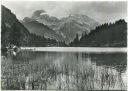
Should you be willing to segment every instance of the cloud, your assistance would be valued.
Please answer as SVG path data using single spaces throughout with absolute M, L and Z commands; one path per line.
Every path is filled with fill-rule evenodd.
M 37 10 L 45 10 L 49 15 L 58 17 L 59 18 L 65 17 L 69 15 L 70 14 L 84 14 L 92 18 L 101 23 L 110 22 L 112 22 L 121 18 L 122 18 L 126 19 L 127 15 L 127 2 L 116 2 L 108 1 L 110 2 L 104 1 L 100 2 L 96 1 L 87 2 L 83 1 L 76 2 L 70 1 L 71 2 L 62 1 L 64 2 L 54 1 L 10 1 L 6 2 L 8 1 L 4 2 L 4 5 L 10 9 L 17 15 L 18 19 L 23 19 L 25 17 L 31 17 L 32 13 Z

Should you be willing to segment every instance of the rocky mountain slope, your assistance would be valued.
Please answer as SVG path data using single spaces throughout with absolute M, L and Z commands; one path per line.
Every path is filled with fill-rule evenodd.
M 33 13 L 31 17 L 31 19 L 38 21 L 38 22 L 48 26 L 49 28 L 54 29 L 54 28 L 58 23 L 59 25 L 60 20 L 58 18 L 51 16 L 50 16 L 43 10 L 38 10 L 34 12 Z
M 93 29 L 97 26 L 99 25 L 99 23 L 85 15 L 75 14 L 73 15 L 69 15 L 68 17 L 62 18 L 60 24 L 59 22 L 59 26 L 58 24 L 56 30 L 62 35 L 63 35 L 66 41 L 67 42 L 71 42 L 76 36 L 76 34 L 78 34 L 80 38 L 85 31 L 87 34 Z
M 63 40 L 67 43 L 71 42 L 74 39 L 77 33 L 78 34 L 80 38 L 83 32 L 84 34 L 84 32 L 88 33 L 97 26 L 99 25 L 99 23 L 89 17 L 85 15 L 76 14 L 70 15 L 67 17 L 65 17 L 61 19 L 55 18 L 57 17 L 50 16 L 43 10 L 38 10 L 36 11 L 35 11 L 29 19 L 37 21 L 39 24 L 37 25 L 40 25 L 40 23 L 47 26 L 48 28 L 49 26 L 49 29 L 53 30 L 55 33 L 61 37 L 63 38 L 60 40 Z M 22 22 L 28 29 L 30 28 L 29 25 L 26 24 L 27 21 L 23 22 Z
M 37 35 L 44 36 L 45 38 L 56 39 L 58 41 L 63 41 L 63 37 L 59 35 L 54 31 L 47 26 L 41 23 L 40 23 L 37 21 L 31 18 L 26 17 L 26 18 L 23 19 L 22 24 L 28 29 L 30 33 L 33 33 Z

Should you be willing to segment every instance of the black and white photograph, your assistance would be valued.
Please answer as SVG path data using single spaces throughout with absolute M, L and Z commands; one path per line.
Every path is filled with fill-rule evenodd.
M 34 0 L 30 1 L 28 0 L 24 1 L 20 0 L 21 1 L 2 0 L 1 9 L 1 83 L 1 90 L 33 90 L 62 91 L 97 91 L 127 91 L 127 1 L 76 1 L 78 0 L 72 1 L 68 0 L 64 1 L 48 1 Z

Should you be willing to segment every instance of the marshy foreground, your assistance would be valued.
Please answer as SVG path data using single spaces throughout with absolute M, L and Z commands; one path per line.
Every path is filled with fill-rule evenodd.
M 18 55 L 11 55 L 11 53 L 4 54 L 2 57 L 1 67 L 2 71 L 1 76 L 1 81 L 2 89 L 5 90 L 38 90 L 47 90 L 45 89 L 51 90 L 56 89 L 60 90 L 62 89 L 69 90 L 71 89 L 80 91 L 87 90 L 126 90 L 126 74 L 127 58 L 127 54 L 125 53 L 89 53 L 69 52 L 49 52 L 27 51 L 23 51 L 18 53 L 16 54 Z

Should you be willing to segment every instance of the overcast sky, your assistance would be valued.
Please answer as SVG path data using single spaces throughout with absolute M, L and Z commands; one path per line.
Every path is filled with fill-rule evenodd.
M 6 7 L 10 9 L 15 15 L 16 13 L 17 18 L 21 20 L 22 19 L 25 17 L 31 17 L 32 13 L 36 10 L 40 10 L 42 9 L 46 11 L 49 15 L 58 17 L 59 18 L 65 17 L 69 15 L 70 14 L 84 14 L 94 19 L 100 23 L 110 22 L 114 22 L 115 20 L 122 19 L 126 19 L 127 13 L 127 2 L 111 2 L 113 1 L 105 2 L 99 2 L 93 1 L 89 2 L 85 1 L 77 2 L 69 2 L 49 1 L 17 1 L 7 1 L 3 3 Z

